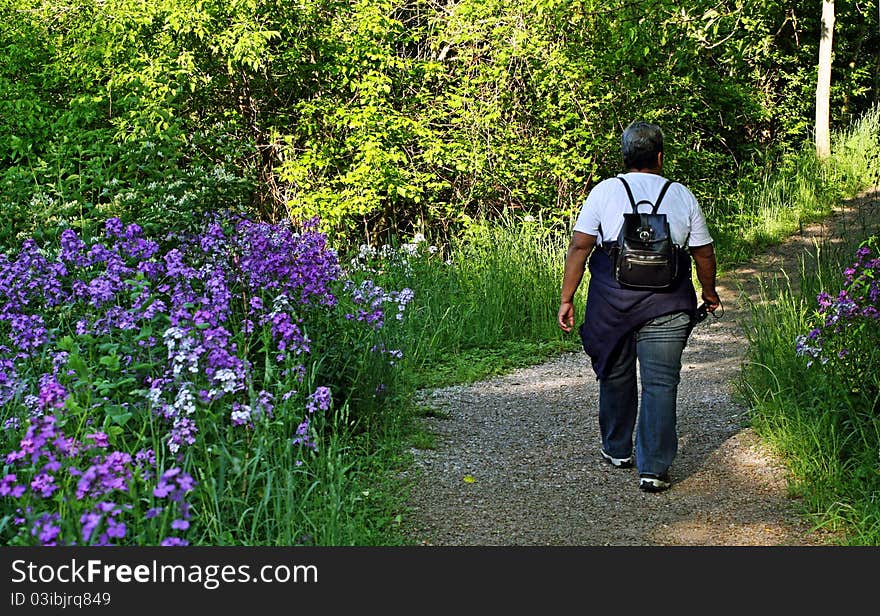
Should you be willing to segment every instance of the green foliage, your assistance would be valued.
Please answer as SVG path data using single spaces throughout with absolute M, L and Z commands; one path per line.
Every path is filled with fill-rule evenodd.
M 140 222 L 148 231 L 191 225 L 212 209 L 234 204 L 240 206 L 249 192 L 251 170 L 239 160 L 254 147 L 245 140 L 230 140 L 229 125 L 213 117 L 197 118 L 196 95 L 213 83 L 211 66 L 200 71 L 183 45 L 188 39 L 175 29 L 175 16 L 188 9 L 185 2 L 88 1 L 72 10 L 61 4 L 24 0 L 4 0 L 1 5 L 0 45 L 5 52 L 0 63 L 0 109 L 7 120 L 0 131 L 0 204 L 5 214 L 0 239 L 15 240 L 34 234 L 52 237 L 69 224 L 87 231 L 92 223 L 113 215 Z M 24 70 L 36 64 L 41 70 Z
M 703 207 L 717 243 L 716 249 L 725 265 L 743 261 L 764 247 L 775 244 L 791 234 L 800 230 L 804 224 L 818 220 L 831 213 L 833 207 L 842 194 L 839 184 L 834 182 L 816 159 L 812 146 L 805 146 L 779 162 L 778 166 L 767 169 L 760 176 L 756 170 L 742 176 L 735 188 L 721 185 L 716 187 L 717 194 L 704 196 Z
M 452 237 L 473 220 L 505 213 L 539 215 L 552 226 L 570 219 L 595 181 L 619 169 L 617 143 L 621 129 L 638 116 L 661 123 L 669 134 L 669 174 L 688 183 L 700 197 L 710 196 L 720 177 L 732 183 L 810 137 L 819 16 L 812 0 L 775 1 L 567 0 L 464 0 L 448 7 L 424 1 L 257 0 L 87 0 L 74 10 L 52 0 L 0 0 L 0 109 L 5 121 L 0 132 L 0 180 L 5 218 L 1 237 L 19 237 L 117 214 L 134 218 L 149 215 L 159 228 L 201 219 L 203 211 L 223 204 L 252 209 L 266 219 L 319 217 L 340 243 L 430 230 Z M 878 96 L 877 13 L 856 2 L 838 2 L 832 120 L 844 126 L 863 114 Z M 169 204 L 168 191 L 185 202 Z M 198 179 L 220 170 L 210 182 Z
M 850 126 L 834 133 L 833 154 L 831 162 L 831 170 L 835 182 L 841 185 L 845 195 L 850 196 L 855 195 L 866 187 L 880 188 L 880 106 L 875 105 L 873 109 L 866 113 Z

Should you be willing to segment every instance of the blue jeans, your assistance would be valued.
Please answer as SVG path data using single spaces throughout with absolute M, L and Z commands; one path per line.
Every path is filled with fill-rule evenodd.
M 611 360 L 608 376 L 600 381 L 599 422 L 604 451 L 615 458 L 628 458 L 633 452 L 633 437 L 635 428 L 636 464 L 640 473 L 663 474 L 669 469 L 677 453 L 678 441 L 676 426 L 677 416 L 677 391 L 680 378 L 682 353 L 691 330 L 690 317 L 687 312 L 676 312 L 653 319 L 634 331 L 624 340 L 618 353 Z M 640 409 L 636 370 L 637 359 L 639 366 L 642 392 Z

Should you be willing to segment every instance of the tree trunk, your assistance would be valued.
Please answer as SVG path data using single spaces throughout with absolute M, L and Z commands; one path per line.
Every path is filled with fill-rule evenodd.
M 823 160 L 829 157 L 831 152 L 830 137 L 830 91 L 833 35 L 835 16 L 834 0 L 823 0 L 822 5 L 821 35 L 819 49 L 818 77 L 816 93 L 816 122 L 815 129 L 816 153 L 819 159 Z

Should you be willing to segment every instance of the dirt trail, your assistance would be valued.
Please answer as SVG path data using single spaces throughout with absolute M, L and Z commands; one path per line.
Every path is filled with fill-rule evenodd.
M 798 501 L 789 497 L 784 467 L 750 429 L 744 427 L 746 410 L 735 398 L 733 384 L 739 373 L 747 341 L 744 335 L 749 299 L 755 297 L 761 281 L 800 271 L 800 260 L 819 242 L 880 228 L 880 203 L 877 192 L 846 203 L 828 221 L 804 228 L 803 233 L 721 278 L 718 287 L 726 310 L 721 320 L 708 319 L 695 330 L 684 354 L 679 397 L 679 454 L 670 472 L 674 486 L 662 494 L 646 494 L 637 489 L 637 471 L 612 468 L 598 457 L 597 383 L 584 353 L 565 354 L 546 363 L 483 382 L 434 390 L 423 394 L 423 403 L 436 410 L 438 417 L 425 419 L 427 429 L 437 435 L 434 450 L 416 450 L 407 531 L 414 540 L 425 545 L 630 545 L 730 546 L 823 545 L 833 537 L 813 529 L 800 512 Z

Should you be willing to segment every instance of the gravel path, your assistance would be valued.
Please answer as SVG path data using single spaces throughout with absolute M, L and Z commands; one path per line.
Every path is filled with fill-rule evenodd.
M 836 237 L 880 220 L 878 193 L 847 203 L 826 222 L 806 228 L 800 235 L 719 280 L 719 292 L 726 310 L 721 320 L 708 319 L 696 328 L 684 353 L 679 398 L 679 453 L 670 473 L 674 485 L 661 494 L 645 494 L 637 488 L 637 470 L 612 468 L 598 456 L 598 386 L 585 353 L 568 353 L 544 363 L 483 382 L 422 392 L 421 402 L 435 410 L 435 417 L 425 418 L 426 428 L 437 436 L 435 449 L 413 451 L 416 463 L 407 474 L 412 486 L 406 523 L 409 537 L 422 545 L 643 546 L 649 545 L 728 546 L 824 545 L 834 538 L 812 528 L 788 493 L 785 467 L 745 424 L 747 410 L 735 398 L 733 383 L 738 376 L 747 341 L 741 329 L 747 325 L 748 298 L 754 296 L 759 281 L 800 270 L 800 257 L 818 241 Z

